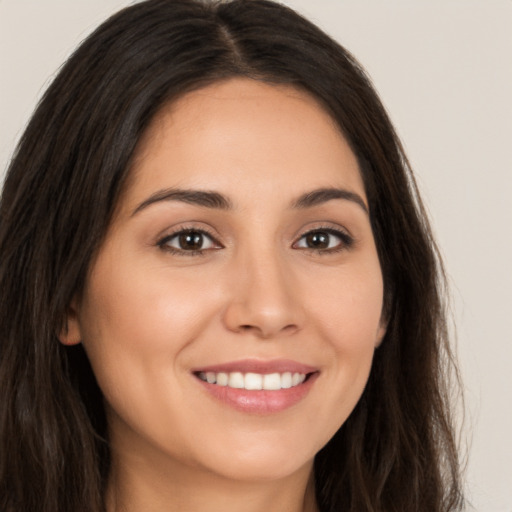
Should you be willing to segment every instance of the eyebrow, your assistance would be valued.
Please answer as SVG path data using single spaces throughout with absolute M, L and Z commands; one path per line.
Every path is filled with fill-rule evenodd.
M 292 207 L 298 209 L 303 209 L 318 206 L 332 200 L 337 199 L 345 200 L 353 202 L 363 209 L 366 214 L 369 214 L 369 210 L 361 196 L 348 190 L 340 188 L 320 188 L 304 194 L 292 203 Z
M 138 205 L 132 213 L 132 216 L 153 204 L 164 201 L 177 201 L 207 208 L 226 210 L 233 209 L 233 205 L 230 199 L 222 194 L 214 191 L 205 191 L 189 189 L 178 189 L 172 188 L 158 191 Z M 368 214 L 368 208 L 360 195 L 345 189 L 339 188 L 319 188 L 302 195 L 291 203 L 291 208 L 296 209 L 305 209 L 321 205 L 332 200 L 338 199 L 350 201 L 362 208 L 364 212 Z
M 232 209 L 232 203 L 228 198 L 218 192 L 210 191 L 191 190 L 183 189 L 174 189 L 169 189 L 161 190 L 152 195 L 144 201 L 133 211 L 132 216 L 136 214 L 140 211 L 155 203 L 163 201 L 177 201 L 208 208 L 227 210 Z

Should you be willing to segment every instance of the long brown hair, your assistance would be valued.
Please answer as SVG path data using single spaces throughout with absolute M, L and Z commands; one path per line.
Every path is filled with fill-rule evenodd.
M 7 174 L 0 209 L 0 509 L 5 512 L 102 512 L 109 467 L 108 433 L 101 395 L 82 347 L 64 347 L 56 339 L 72 296 L 82 290 L 93 257 L 101 244 L 128 173 L 136 144 L 156 112 L 166 103 L 191 90 L 236 75 L 274 83 L 286 83 L 307 91 L 320 101 L 340 127 L 358 159 L 369 202 L 372 226 L 384 277 L 387 333 L 376 354 L 369 381 L 362 397 L 351 416 L 314 460 L 317 501 L 323 512 L 446 512 L 460 509 L 462 498 L 458 461 L 450 411 L 448 377 L 453 362 L 447 340 L 442 267 L 407 159 L 386 113 L 362 68 L 344 48 L 290 9 L 266 0 L 203 1 L 197 0 L 148 0 L 124 9 L 99 27 L 72 55 L 45 94 L 19 144 Z

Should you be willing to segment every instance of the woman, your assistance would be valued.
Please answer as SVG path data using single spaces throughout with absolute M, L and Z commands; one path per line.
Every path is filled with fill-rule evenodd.
M 214 3 L 186 0 L 149 0 L 125 9 L 106 22 L 78 48 L 47 91 L 23 137 L 8 172 L 1 203 L 0 324 L 1 433 L 0 504 L 5 511 L 274 510 L 307 511 L 458 511 L 462 500 L 445 374 L 451 363 L 443 314 L 441 266 L 406 158 L 384 110 L 361 68 L 344 49 L 288 8 L 263 0 Z

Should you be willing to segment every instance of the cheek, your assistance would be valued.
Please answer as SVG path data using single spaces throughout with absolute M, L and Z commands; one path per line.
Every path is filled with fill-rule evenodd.
M 101 339 L 114 349 L 133 350 L 138 352 L 141 357 L 152 351 L 175 351 L 195 335 L 195 331 L 200 329 L 208 313 L 207 304 L 213 302 L 203 288 L 201 279 L 191 279 L 177 273 L 171 273 L 165 268 L 144 269 L 121 273 L 120 269 L 128 267 L 119 261 L 117 266 L 107 265 L 98 268 L 91 277 L 82 310 L 82 319 L 81 324 L 85 330 L 84 337 L 86 344 L 94 345 Z
M 80 313 L 80 320 L 83 343 L 99 385 L 108 401 L 119 410 L 132 409 L 135 402 L 142 406 L 147 400 L 143 391 L 156 388 L 155 381 L 173 388 L 179 375 L 177 370 L 188 345 L 197 337 L 211 317 L 213 299 L 202 289 L 202 280 L 170 275 L 169 270 L 164 268 L 144 268 L 139 271 L 119 257 L 114 265 L 100 260 L 89 280 Z
M 128 425 L 136 426 L 141 431 L 156 432 L 155 418 L 165 419 L 162 424 L 179 424 L 173 413 L 182 410 L 180 390 L 183 379 L 182 365 L 188 346 L 194 342 L 214 314 L 216 297 L 203 288 L 204 279 L 192 279 L 183 272 L 173 276 L 167 267 L 154 267 L 150 270 L 147 266 L 139 271 L 121 259 L 116 259 L 116 265 L 100 260 L 89 280 L 80 312 L 80 321 L 84 346 L 97 380 L 111 412 L 111 418 L 121 418 Z M 131 269 L 128 273 L 120 269 Z M 170 389 L 174 390 L 172 395 L 168 393 Z
M 321 290 L 310 294 L 309 309 L 315 312 L 312 316 L 316 319 L 316 328 L 326 342 L 325 350 L 330 352 L 330 361 L 333 371 L 328 372 L 333 401 L 344 404 L 339 410 L 343 422 L 356 404 L 366 384 L 370 371 L 375 350 L 380 341 L 384 330 L 382 326 L 383 282 L 377 261 L 371 265 L 362 266 L 358 269 L 351 268 L 349 272 L 340 272 L 335 279 L 323 280 L 324 285 Z
M 381 330 L 381 320 L 383 301 L 383 283 L 379 265 L 376 261 L 371 265 L 363 265 L 346 269 L 342 268 L 328 279 L 319 277 L 315 280 L 317 284 L 322 283 L 322 286 L 311 287 L 310 293 L 304 295 L 311 298 L 308 302 L 308 308 L 315 312 L 314 316 L 318 322 L 317 328 L 322 329 L 336 350 L 358 353 L 373 348 L 380 338 Z

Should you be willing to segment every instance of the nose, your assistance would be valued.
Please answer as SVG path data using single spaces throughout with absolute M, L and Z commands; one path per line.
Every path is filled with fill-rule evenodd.
M 261 339 L 270 339 L 280 336 L 292 334 L 300 329 L 303 321 L 303 313 L 301 305 L 301 297 L 291 270 L 276 254 L 264 254 L 260 252 L 250 258 L 246 258 L 233 266 L 230 274 L 229 301 L 224 312 L 224 321 L 227 328 L 234 332 L 251 334 Z

